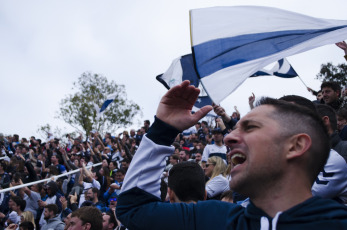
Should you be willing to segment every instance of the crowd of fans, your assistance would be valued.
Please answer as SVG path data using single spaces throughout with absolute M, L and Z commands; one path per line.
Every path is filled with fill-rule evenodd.
M 28 139 L 15 134 L 6 136 L 0 134 L 1 159 L 0 164 L 0 185 L 2 189 L 23 185 L 22 187 L 6 192 L 0 192 L 0 229 L 44 229 L 79 229 L 82 225 L 90 229 L 126 229 L 118 220 L 115 213 L 118 197 L 121 192 L 123 181 L 133 157 L 143 137 L 149 129 L 150 121 L 145 119 L 144 124 L 137 132 L 133 129 L 114 136 L 110 133 L 103 135 L 93 130 L 85 139 L 82 135 L 76 138 L 66 135 L 67 143 L 63 143 L 59 138 L 54 138 L 52 133 L 48 133 L 47 140 L 43 141 L 32 136 Z M 174 154 L 164 160 L 166 165 L 161 177 L 161 198 L 163 202 L 195 202 L 206 199 L 215 199 L 247 205 L 247 198 L 230 190 L 228 182 L 232 179 L 228 173 L 233 166 L 238 164 L 244 160 L 242 156 L 234 156 L 231 161 L 227 148 L 223 142 L 223 137 L 231 131 L 240 118 L 240 114 L 235 106 L 235 113 L 229 116 L 221 106 L 214 105 L 214 111 L 217 115 L 213 127 L 208 125 L 206 121 L 199 122 L 194 126 L 180 133 L 173 144 L 175 148 Z M 332 149 L 326 166 L 334 169 L 335 174 L 341 173 L 338 178 L 330 177 L 332 186 L 319 187 L 314 185 L 312 190 L 313 194 L 327 198 L 334 199 L 343 204 L 347 204 L 347 184 L 339 181 L 347 181 L 346 169 L 347 165 L 347 87 L 342 89 L 336 82 L 324 82 L 318 92 L 308 88 L 318 98 L 311 104 L 307 100 L 294 96 L 288 96 L 281 99 L 313 108 L 322 118 L 328 129 Z M 249 97 L 250 110 L 254 108 L 255 95 Z M 39 183 L 34 182 L 47 178 L 53 178 L 49 182 Z M 58 178 L 53 176 L 61 175 L 74 170 L 78 171 Z M 324 181 L 327 177 L 323 176 L 316 179 Z M 196 192 L 198 196 L 194 195 L 196 188 L 203 188 Z M 341 47 L 347 47 L 345 43 L 340 43 Z M 192 182 L 192 187 L 187 182 Z M 24 186 L 30 182 L 30 186 Z M 338 187 L 338 192 L 334 187 Z

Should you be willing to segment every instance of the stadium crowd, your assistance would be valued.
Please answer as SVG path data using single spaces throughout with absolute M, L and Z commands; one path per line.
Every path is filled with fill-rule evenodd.
M 148 222 L 153 229 L 181 229 L 182 226 L 206 229 L 214 226 L 218 229 L 226 226 L 244 229 L 252 229 L 269 225 L 267 218 L 271 220 L 273 225 L 288 229 L 294 222 L 293 229 L 307 229 L 310 225 L 299 225 L 307 221 L 314 226 L 338 226 L 342 229 L 347 229 L 347 126 L 346 88 L 341 89 L 337 82 L 324 82 L 318 92 L 308 89 L 317 96 L 317 100 L 313 101 L 295 95 L 285 96 L 279 99 L 261 99 L 259 104 L 255 106 L 255 95 L 249 96 L 250 114 L 242 118 L 236 107 L 234 112 L 230 117 L 221 106 L 213 105 L 214 112 L 218 115 L 212 125 L 201 119 L 208 112 L 206 108 L 194 115 L 181 112 L 193 105 L 191 101 L 178 97 L 188 92 L 193 99 L 197 91 L 184 82 L 167 93 L 159 107 L 155 121 L 151 127 L 149 120 L 145 120 L 143 126 L 136 131 L 132 129 L 115 136 L 110 133 L 102 134 L 92 130 L 87 137 L 81 136 L 74 138 L 66 134 L 67 143 L 49 133 L 47 139 L 43 141 L 34 137 L 27 138 L 16 135 L 0 135 L 1 158 L 0 165 L 0 229 L 40 230 L 55 229 L 59 230 L 98 229 L 108 230 L 119 229 L 148 229 Z M 295 143 L 288 152 L 286 165 L 279 161 L 288 170 L 284 172 L 269 163 L 277 160 L 276 156 L 270 159 L 260 150 L 271 142 L 271 151 L 266 150 L 265 154 L 273 155 L 272 151 L 276 152 L 274 140 L 266 139 L 267 135 L 271 136 L 274 130 L 263 128 L 272 122 L 272 129 L 279 124 L 282 131 L 293 135 L 293 130 L 316 124 L 308 129 L 307 134 L 295 134 Z M 318 202 L 331 208 L 317 218 L 285 220 L 287 210 L 304 200 L 309 206 Z M 252 147 L 255 140 L 246 148 L 257 152 L 261 155 L 256 162 L 251 162 L 252 155 L 233 151 L 236 144 L 252 140 L 249 136 L 260 129 L 265 129 L 259 138 L 265 140 L 254 150 Z M 236 172 L 246 164 L 252 164 L 254 168 L 275 174 L 264 174 L 260 171 L 253 184 L 240 184 L 240 177 Z M 268 217 L 253 217 L 260 223 L 254 224 L 252 219 L 243 214 L 245 209 L 250 213 L 258 208 L 262 208 L 261 214 Z M 276 173 L 287 175 L 297 170 L 301 173 L 295 181 L 274 176 Z M 226 211 L 220 218 L 229 213 L 237 217 L 230 216 L 221 221 L 217 218 L 210 220 L 208 216 L 221 211 Z M 316 159 L 299 158 L 311 151 L 317 151 Z M 275 204 L 262 204 L 264 193 L 272 199 Z M 285 193 L 285 188 L 292 183 L 297 192 Z M 311 200 L 311 194 L 331 201 Z M 206 206 L 203 200 L 221 200 L 226 203 L 206 202 Z M 265 107 L 269 110 L 283 115 L 272 115 L 264 111 Z M 182 209 L 188 218 L 180 220 Z M 42 183 L 36 181 L 50 177 L 49 181 Z M 249 177 L 254 173 L 250 168 L 246 168 Z M 194 220 L 202 217 L 203 226 Z M 284 201 L 283 194 L 287 195 L 289 205 Z M 320 208 L 316 207 L 309 212 L 318 212 Z M 339 45 L 347 50 L 346 42 Z M 310 132 L 313 128 L 322 135 Z M 175 90 L 181 93 L 169 95 Z M 149 222 L 154 218 L 159 223 Z M 180 206 L 169 205 L 180 202 Z M 1 190 L 16 187 L 5 192 Z M 151 217 L 151 212 L 159 214 Z M 120 210 L 116 208 L 120 201 Z M 66 173 L 75 170 L 73 174 Z M 282 199 L 276 201 L 276 196 Z M 279 212 L 277 205 L 281 206 Z

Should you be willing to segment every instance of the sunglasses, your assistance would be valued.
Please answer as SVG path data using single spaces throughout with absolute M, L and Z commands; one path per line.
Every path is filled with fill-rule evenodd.
M 112 198 L 111 197 L 110 202 L 113 201 L 117 201 L 117 198 Z
M 205 164 L 206 168 L 210 166 L 211 165 L 216 165 L 212 163 L 207 163 Z

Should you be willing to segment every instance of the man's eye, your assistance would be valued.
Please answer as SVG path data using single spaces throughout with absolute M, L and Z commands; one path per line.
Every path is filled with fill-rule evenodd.
M 247 125 L 245 128 L 246 131 L 256 128 L 256 126 L 254 125 Z

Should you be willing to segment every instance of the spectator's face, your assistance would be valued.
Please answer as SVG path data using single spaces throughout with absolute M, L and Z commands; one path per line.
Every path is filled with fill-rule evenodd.
M 46 190 L 46 192 L 49 196 L 53 195 L 52 192 L 51 188 L 49 186 Z
M 51 158 L 51 161 L 53 164 L 57 163 L 57 159 L 56 156 L 53 155 Z
M 196 162 L 200 162 L 202 157 L 200 153 L 196 153 L 195 156 L 195 158 Z
M 287 160 L 284 152 L 289 150 L 284 149 L 288 144 L 290 137 L 282 137 L 283 124 L 271 117 L 275 112 L 275 107 L 268 105 L 262 105 L 253 109 L 237 123 L 236 128 L 224 138 L 224 143 L 231 148 L 230 154 L 234 168 L 231 169 L 230 174 L 232 178 L 230 182 L 230 188 L 247 196 L 251 195 L 261 186 L 265 186 L 269 183 L 278 180 L 278 176 L 283 175 L 286 165 Z
M 219 142 L 223 140 L 223 135 L 220 133 L 215 133 L 214 136 L 214 140 L 217 142 Z
M 65 229 L 66 229 L 70 226 L 71 214 L 71 212 L 64 220 L 65 225 Z
M 106 154 L 110 153 L 110 150 L 107 146 L 104 150 L 104 151 Z
M 92 201 L 93 201 L 94 197 L 94 193 L 93 193 L 92 189 L 89 189 L 86 194 L 86 196 L 87 200 Z
M 127 169 L 129 166 L 127 162 L 121 162 L 121 164 L 122 168 Z
M 175 159 L 171 156 L 170 157 L 170 164 L 175 165 L 173 164 L 177 164 L 177 160 Z
M 184 151 L 180 151 L 179 156 L 179 157 L 181 161 L 185 161 L 186 159 L 186 153 Z
M 333 102 L 338 100 L 338 92 L 333 90 L 332 88 L 328 87 L 324 87 L 322 90 L 323 99 L 325 103 L 325 104 L 329 104 Z
M 115 166 L 113 162 L 111 162 L 110 161 L 109 168 L 111 171 L 115 169 Z
M 108 167 L 109 166 L 107 160 L 105 158 L 102 162 L 102 167 Z
M 14 200 L 10 199 L 9 198 L 8 205 L 11 210 L 13 207 L 14 202 L 12 201 Z
M 118 182 L 122 182 L 124 179 L 124 175 L 121 173 L 120 172 L 116 172 L 115 177 L 115 178 Z
M 131 136 L 134 136 L 135 134 L 135 130 L 131 130 L 130 133 Z
M 51 211 L 50 213 L 49 209 L 45 208 L 44 211 L 44 219 L 47 220 L 51 218 L 52 218 L 53 212 Z
M 18 146 L 16 149 L 16 153 L 21 153 L 21 150 Z
M 79 162 L 76 158 L 74 161 L 74 165 L 77 166 L 79 166 Z
M 110 216 L 106 214 L 103 214 L 103 230 L 109 230 L 110 229 L 109 226 L 110 228 L 109 223 Z
M 337 116 L 337 127 L 340 132 L 347 123 L 346 119 L 343 118 L 339 116 Z
M 39 189 L 39 188 L 37 184 L 33 184 L 35 185 L 32 185 L 31 190 L 35 192 L 39 192 L 38 193 L 40 192 Z
M 215 166 L 212 162 L 208 161 L 207 160 L 206 166 L 204 170 L 205 171 L 205 175 L 208 177 L 211 177 L 212 175 L 213 170 Z
M 316 97 L 319 102 L 323 97 L 322 93 L 320 92 L 319 92 Z

